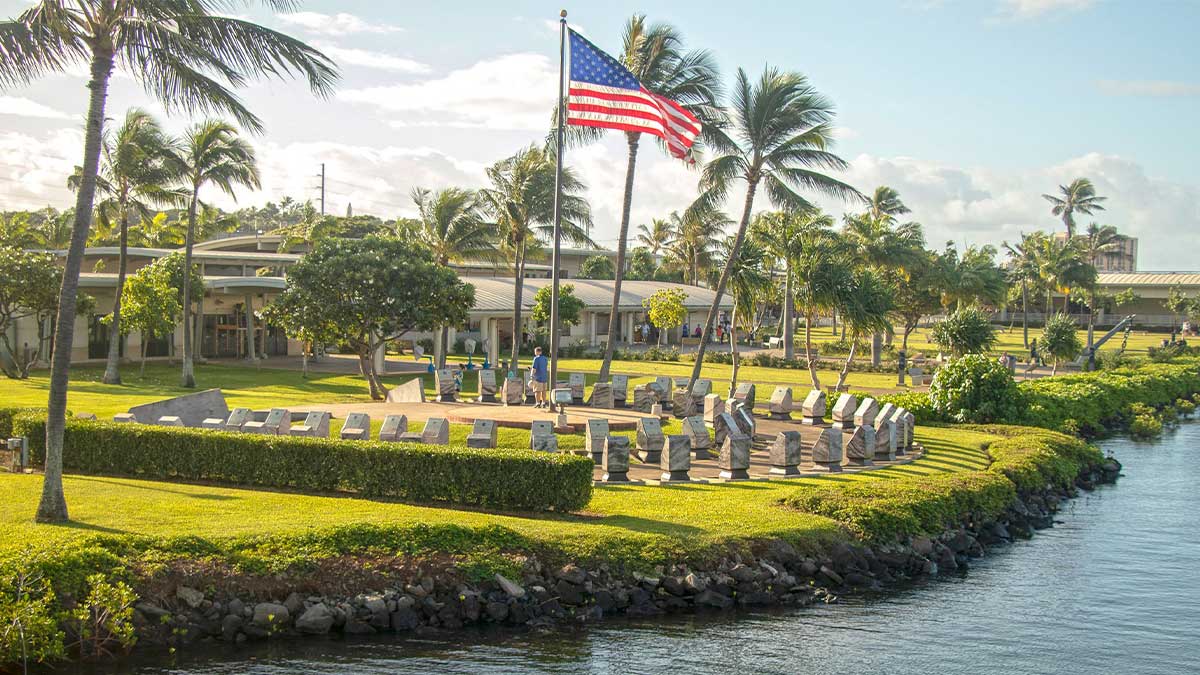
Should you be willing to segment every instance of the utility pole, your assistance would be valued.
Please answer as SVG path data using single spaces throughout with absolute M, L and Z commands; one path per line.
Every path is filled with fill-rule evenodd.
M 324 216 L 326 209 L 325 199 L 326 187 L 326 178 L 325 163 L 321 163 L 321 194 L 320 198 L 321 208 L 321 215 Z

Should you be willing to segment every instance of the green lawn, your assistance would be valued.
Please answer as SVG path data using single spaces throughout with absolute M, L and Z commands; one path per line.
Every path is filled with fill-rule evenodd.
M 991 353 L 997 355 L 1006 351 L 1023 359 L 1028 352 L 1024 345 L 1022 327 L 1018 322 L 1013 326 L 997 326 L 998 341 Z M 940 349 L 929 339 L 929 328 L 918 328 L 908 338 L 908 353 L 910 357 L 920 353 L 933 358 Z M 1148 347 L 1158 346 L 1167 334 L 1142 331 L 1134 331 L 1130 334 L 1126 352 L 1145 355 Z M 814 341 L 819 344 L 839 340 L 828 328 L 822 328 L 814 331 Z M 1123 335 L 1118 334 L 1102 347 L 1101 351 L 1115 350 L 1120 347 Z M 1030 338 L 1041 340 L 1042 329 L 1030 327 Z M 1086 345 L 1086 330 L 1080 329 L 1079 334 L 1082 343 Z M 1096 340 L 1106 333 L 1108 329 L 1098 329 L 1095 333 Z M 902 329 L 897 332 L 896 347 L 899 348 Z M 869 353 L 861 354 L 857 358 L 869 359 Z

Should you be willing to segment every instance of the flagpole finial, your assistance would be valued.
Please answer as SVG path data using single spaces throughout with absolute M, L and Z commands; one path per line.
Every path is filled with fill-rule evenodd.
M 563 8 L 560 12 L 560 17 L 564 19 L 567 17 L 567 10 Z

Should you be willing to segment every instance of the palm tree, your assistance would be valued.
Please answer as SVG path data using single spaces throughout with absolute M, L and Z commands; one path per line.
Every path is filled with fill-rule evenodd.
M 794 308 L 795 304 L 793 288 L 794 280 L 793 263 L 802 254 L 800 233 L 805 229 L 814 227 L 833 228 L 833 218 L 814 208 L 798 213 L 772 212 L 760 215 L 754 222 L 751 239 L 758 242 L 776 265 L 782 265 L 784 272 L 784 290 L 782 308 L 784 359 L 792 360 L 795 356 L 794 343 Z
M 482 189 L 479 194 L 482 207 L 495 221 L 502 251 L 513 263 L 514 277 L 513 339 L 510 369 L 517 369 L 522 335 L 521 317 L 524 273 L 528 256 L 541 250 L 540 238 L 553 232 L 556 164 L 555 157 L 544 148 L 531 146 L 489 167 L 486 172 L 493 187 Z M 563 167 L 562 175 L 561 232 L 568 240 L 581 245 L 592 244 L 585 231 L 591 224 L 590 206 L 580 194 L 587 188 L 569 167 Z
M 650 227 L 644 224 L 638 226 L 639 233 L 637 237 L 638 242 L 647 248 L 653 256 L 657 257 L 670 246 L 676 233 L 668 219 L 652 219 Z
M 1093 284 L 1096 276 L 1095 268 L 1090 265 L 1085 258 L 1080 240 L 1074 239 L 1069 241 L 1051 237 L 1043 237 L 1036 252 L 1039 275 L 1046 294 L 1047 319 L 1053 311 L 1053 294 L 1056 290 L 1064 295 L 1063 314 L 1069 311 L 1070 290 L 1075 287 Z
M 93 209 L 109 83 L 114 67 L 120 65 L 170 110 L 228 112 L 246 127 L 259 132 L 263 125 L 230 90 L 256 77 L 303 75 L 317 95 L 328 95 L 338 74 L 331 60 L 301 41 L 243 19 L 218 15 L 231 3 L 214 0 L 76 0 L 70 4 L 57 0 L 42 0 L 12 19 L 0 22 L 0 87 L 20 86 L 87 61 L 90 69 L 89 104 L 85 122 L 84 155 L 56 322 L 58 344 L 69 346 L 73 342 L 78 280 Z M 54 350 L 49 388 L 45 472 L 42 497 L 35 517 L 42 522 L 61 522 L 69 518 L 61 481 L 62 447 L 71 349 Z M 261 0 L 271 10 L 288 10 L 296 4 L 291 0 Z
M 1079 238 L 1081 253 L 1095 271 L 1097 267 L 1097 262 L 1102 255 L 1120 250 L 1127 237 L 1119 233 L 1116 227 L 1109 225 L 1099 225 L 1093 222 L 1087 228 L 1083 237 Z M 1088 288 L 1088 306 L 1087 345 L 1090 352 L 1094 341 L 1094 324 L 1096 301 L 1096 284 L 1091 284 Z
M 868 201 L 868 209 L 867 214 L 872 219 L 878 221 L 883 220 L 894 221 L 896 216 L 912 212 L 900 199 L 898 191 L 887 186 L 878 186 Z
M 1096 196 L 1095 189 L 1090 180 L 1086 178 L 1077 178 L 1068 185 L 1059 185 L 1059 196 L 1047 194 L 1042 195 L 1052 206 L 1051 213 L 1061 218 L 1064 224 L 1068 238 L 1074 238 L 1075 234 L 1074 214 L 1092 215 L 1096 211 L 1105 210 L 1100 202 L 1105 201 L 1105 197 Z
M 257 189 L 261 186 L 254 148 L 239 135 L 236 128 L 224 121 L 210 119 L 197 124 L 188 130 L 182 142 L 180 161 L 183 166 L 183 179 L 190 191 L 188 211 L 188 226 L 185 239 L 184 270 L 191 270 L 200 192 L 204 186 L 213 185 L 232 198 L 238 187 Z M 181 387 L 195 388 L 193 362 L 193 332 L 191 320 L 191 274 L 185 272 L 182 283 L 184 352 L 182 360 Z
M 732 397 L 737 388 L 740 363 L 737 336 L 740 322 L 749 331 L 752 325 L 756 302 L 768 292 L 773 282 L 771 274 L 769 255 L 755 238 L 745 240 L 739 255 L 735 260 L 729 283 L 734 299 L 734 304 L 730 319 L 730 328 L 729 335 L 732 366 L 728 396 Z M 722 243 L 724 257 L 728 255 L 732 247 L 732 238 L 727 238 Z
M 1003 247 L 1009 256 L 1008 276 L 1011 283 L 1019 284 L 1021 295 L 1023 331 L 1023 342 L 1025 349 L 1029 349 L 1028 305 L 1029 289 L 1031 284 L 1036 285 L 1040 280 L 1037 253 L 1041 240 L 1045 237 L 1044 233 L 1036 232 L 1027 235 L 1022 233 L 1021 241 L 1014 244 L 1004 243 Z
M 805 354 L 813 389 L 820 389 L 816 355 L 813 350 L 812 328 L 818 316 L 835 311 L 845 300 L 853 284 L 852 267 L 847 261 L 853 260 L 853 249 L 844 238 L 832 229 L 832 220 L 815 218 L 800 223 L 794 233 L 793 256 L 790 263 L 796 304 L 805 318 Z
M 864 266 L 854 272 L 850 285 L 844 288 L 842 295 L 837 304 L 838 311 L 847 330 L 850 343 L 849 353 L 839 376 L 835 391 L 841 391 L 844 385 L 854 358 L 859 338 L 869 334 L 877 335 L 890 327 L 889 314 L 893 308 L 893 286 L 871 267 Z
M 634 15 L 627 21 L 623 36 L 622 63 L 647 91 L 674 101 L 702 121 L 714 120 L 718 114 L 716 104 L 720 87 L 718 70 L 715 61 L 706 50 L 684 50 L 682 35 L 669 23 L 648 25 L 643 15 Z M 614 286 L 608 329 L 608 337 L 597 381 L 607 382 L 619 324 L 619 306 L 626 261 L 626 254 L 637 153 L 642 132 L 626 131 L 627 155 L 626 175 L 615 265 Z
M 114 134 L 104 134 L 100 172 L 96 179 L 96 189 L 103 197 L 95 206 L 97 222 L 109 230 L 114 222 L 119 230 L 119 254 L 118 273 L 109 328 L 109 347 L 102 382 L 108 384 L 120 384 L 119 362 L 122 337 L 120 322 L 122 294 L 127 272 L 127 250 L 129 242 L 130 216 L 136 214 L 139 220 L 152 217 L 151 204 L 180 205 L 184 195 L 168 186 L 179 176 L 179 169 L 172 142 L 155 119 L 147 112 L 135 108 L 127 111 L 124 121 Z M 78 167 L 67 183 L 73 189 L 78 189 L 82 179 L 82 170 Z
M 980 247 L 968 246 L 960 257 L 953 242 L 948 242 L 945 250 L 938 258 L 938 285 L 941 290 L 942 304 L 947 310 L 952 304 L 959 308 L 980 304 L 998 306 L 1007 299 L 1008 285 L 1005 273 L 995 264 L 996 248 L 990 245 Z
M 496 252 L 494 226 L 485 221 L 480 210 L 478 193 L 458 188 L 448 188 L 435 192 L 419 187 L 412 190 L 411 198 L 418 210 L 420 227 L 417 231 L 417 239 L 432 252 L 436 261 L 442 265 L 469 259 L 484 259 L 493 257 Z M 439 330 L 440 359 L 438 366 L 444 368 L 448 347 L 448 327 L 442 326 Z
M 691 209 L 702 212 L 719 210 L 737 179 L 745 180 L 747 188 L 741 217 L 729 258 L 717 283 L 690 381 L 699 379 L 706 347 L 732 268 L 730 263 L 737 258 L 749 224 L 756 193 L 761 184 L 775 207 L 793 211 L 804 211 L 813 207 L 797 190 L 812 190 L 829 195 L 862 199 L 862 195 L 852 187 L 823 174 L 820 170 L 843 170 L 847 163 L 828 150 L 833 145 L 832 104 L 809 84 L 807 78 L 798 73 L 780 71 L 768 66 L 755 84 L 743 69 L 738 70 L 732 95 L 731 118 L 728 128 L 711 128 L 706 141 L 717 155 L 704 168 L 700 183 L 701 195 Z
M 730 221 L 721 211 L 686 211 L 682 216 L 677 212 L 671 212 L 670 221 L 675 232 L 675 237 L 667 249 L 667 256 L 669 265 L 681 271 L 685 283 L 692 285 L 699 285 L 702 273 L 712 265 L 714 258 L 714 248 Z

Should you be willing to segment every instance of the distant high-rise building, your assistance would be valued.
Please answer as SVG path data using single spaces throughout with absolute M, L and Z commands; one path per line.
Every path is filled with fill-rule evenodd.
M 1137 272 L 1138 238 L 1134 237 L 1125 237 L 1109 252 L 1103 253 L 1096 259 L 1095 264 L 1097 271 L 1101 273 Z M 1067 235 L 1063 232 L 1059 232 L 1054 235 L 1056 239 L 1065 240 Z

